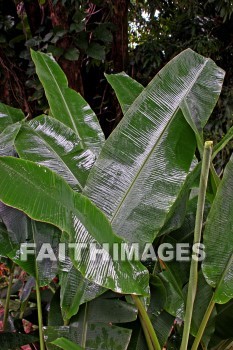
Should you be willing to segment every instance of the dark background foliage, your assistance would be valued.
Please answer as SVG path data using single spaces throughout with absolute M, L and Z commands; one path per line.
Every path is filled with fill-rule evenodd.
M 206 130 L 206 138 L 212 138 L 216 142 L 223 136 L 232 124 L 233 70 L 232 66 L 233 48 L 233 2 L 222 0 L 187 1 L 183 0 L 143 0 L 106 0 L 102 1 L 66 0 L 0 0 L 0 101 L 20 108 L 31 118 L 47 110 L 47 104 L 41 84 L 35 74 L 35 69 L 30 57 L 30 48 L 53 54 L 67 75 L 70 86 L 81 93 L 94 109 L 107 137 L 122 116 L 120 108 L 114 95 L 104 76 L 104 72 L 116 73 L 123 70 L 144 85 L 174 56 L 188 47 L 205 56 L 210 57 L 227 72 L 221 97 Z M 232 148 L 230 144 L 220 155 L 216 164 L 219 172 L 229 156 Z

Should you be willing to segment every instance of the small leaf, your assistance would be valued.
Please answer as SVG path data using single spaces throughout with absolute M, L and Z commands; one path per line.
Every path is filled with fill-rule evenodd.
M 78 49 L 76 48 L 71 48 L 67 50 L 64 55 L 65 59 L 72 61 L 77 61 L 79 58 L 80 53 Z
M 105 74 L 105 76 L 109 84 L 111 85 L 115 92 L 122 109 L 122 112 L 125 114 L 131 105 L 140 94 L 143 91 L 144 87 L 139 83 L 127 75 L 126 73 L 122 72 L 123 73 L 113 74 Z
M 100 40 L 107 43 L 111 42 L 113 40 L 113 36 L 111 32 L 106 25 L 106 23 L 100 23 L 96 29 L 95 29 L 94 33 L 94 37 L 98 40 Z
M 92 58 L 99 60 L 104 60 L 105 58 L 105 47 L 97 43 L 94 42 L 90 44 L 87 50 L 87 55 Z

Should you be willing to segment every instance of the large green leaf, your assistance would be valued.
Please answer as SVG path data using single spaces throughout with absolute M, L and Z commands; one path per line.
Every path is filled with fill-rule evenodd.
M 15 143 L 16 149 L 21 158 L 33 161 L 46 166 L 60 175 L 75 189 L 81 191 L 85 184 L 89 171 L 95 160 L 95 155 L 89 150 L 82 151 L 84 150 L 80 146 L 80 141 L 74 131 L 52 117 L 45 116 L 41 116 L 34 119 L 27 124 L 22 125 L 20 132 L 19 132 Z
M 169 62 L 142 92 L 133 103 L 118 126 L 107 140 L 97 161 L 91 171 L 84 192 L 100 208 L 105 212 L 112 224 L 114 231 L 131 242 L 152 242 L 164 224 L 185 182 L 195 150 L 195 142 L 193 132 L 184 117 L 181 108 L 184 103 L 188 106 L 194 120 L 198 125 L 200 116 L 204 117 L 199 123 L 203 126 L 212 111 L 220 91 L 223 77 L 223 71 L 215 65 L 213 61 L 206 59 L 190 50 L 186 50 Z
M 162 235 L 176 229 L 180 227 L 184 219 L 188 196 L 189 196 L 190 189 L 193 183 L 200 175 L 200 164 L 195 167 L 196 163 L 196 159 L 194 157 L 193 164 L 194 170 L 189 174 L 181 191 L 172 209 L 169 213 L 169 217 L 167 217 L 167 221 L 162 229 L 158 235 Z M 110 84 L 114 90 L 117 96 L 119 102 L 121 106 L 123 113 L 125 113 L 144 89 L 142 85 L 127 75 L 126 73 L 122 72 L 122 73 L 106 75 L 107 80 Z
M 67 79 L 63 71 L 52 57 L 46 54 L 39 52 L 31 51 L 31 55 L 36 67 L 37 74 L 45 90 L 46 97 L 47 97 L 52 115 L 54 117 L 72 129 L 78 136 L 84 149 L 89 149 L 93 151 L 96 156 L 98 155 L 104 142 L 104 136 L 100 127 L 96 116 L 82 96 L 75 91 L 69 88 Z
M 80 307 L 80 312 L 71 319 L 71 324 L 82 323 L 83 325 L 83 332 L 85 329 L 85 322 L 92 323 L 120 324 L 127 323 L 137 320 L 137 309 L 134 304 L 129 303 L 120 299 L 123 295 L 108 291 L 94 300 L 91 301 Z M 86 318 L 84 316 L 86 312 Z
M 171 262 L 163 263 L 165 267 L 164 271 L 159 275 L 163 282 L 167 291 L 167 299 L 165 304 L 164 309 L 172 315 L 181 319 L 183 318 L 184 308 L 184 294 L 182 289 L 183 285 L 183 275 L 184 271 L 183 271 L 179 270 L 180 264 L 176 260 Z
M 86 342 L 85 350 L 127 350 L 131 335 L 131 330 L 124 328 L 108 324 L 98 323 L 90 323 L 88 326 L 86 336 L 87 341 Z M 58 338 L 64 337 L 77 344 L 81 343 L 80 325 L 77 322 L 77 324 L 69 326 L 52 327 L 52 326 L 45 327 L 44 331 L 46 339 L 46 345 L 49 350 L 59 349 L 51 343 Z
M 221 304 L 228 302 L 233 296 L 233 189 L 233 155 L 229 161 L 225 169 L 223 178 L 219 187 L 214 201 L 207 219 L 204 234 L 204 241 L 206 256 L 202 266 L 204 275 L 208 283 L 215 288 L 214 301 Z
M 18 122 L 24 119 L 25 117 L 24 113 L 19 109 L 17 109 L 13 107 L 11 107 L 2 103 L 0 103 L 0 132 L 2 132 L 6 127 L 10 125 Z
M 158 277 L 152 277 L 151 280 L 151 297 L 150 304 L 148 308 L 148 313 L 157 335 L 160 343 L 161 347 L 165 344 L 171 332 L 172 326 L 174 322 L 174 317 L 172 316 L 164 310 L 166 304 L 166 300 L 168 296 L 166 291 L 166 287 Z
M 79 307 L 83 303 L 92 299 L 105 291 L 105 289 L 89 281 L 82 276 L 80 272 L 73 267 L 69 269 L 60 271 L 59 276 L 61 288 L 61 308 L 63 313 L 63 317 L 67 319 L 76 314 Z M 108 81 L 115 91 L 116 87 L 116 93 L 120 92 L 117 96 L 122 108 L 124 114 L 130 106 L 141 92 L 143 90 L 143 86 L 131 78 L 125 73 L 118 73 L 120 74 L 105 75 Z
M 95 155 L 89 150 L 83 151 L 80 146 L 80 142 L 76 133 L 54 118 L 46 116 L 41 116 L 34 119 L 28 123 L 23 125 L 17 137 L 15 144 L 17 151 L 21 158 L 33 161 L 46 166 L 60 175 L 75 189 L 81 191 L 84 186 L 89 171 L 95 160 Z M 70 271 L 60 271 L 61 287 L 61 297 L 62 309 L 65 314 L 70 317 L 78 311 L 79 304 L 89 300 L 104 291 L 105 289 L 83 278 L 80 272 L 73 267 Z
M 69 327 L 58 327 L 50 326 L 45 328 L 46 341 L 49 349 L 53 349 L 50 344 L 57 337 L 65 337 L 74 342 L 82 346 L 86 349 L 103 349 L 110 350 L 126 349 L 130 339 L 131 331 L 114 325 L 115 323 L 119 324 L 128 323 L 136 320 L 137 315 L 137 311 L 136 307 L 120 299 L 121 295 L 114 293 L 108 292 L 81 307 L 78 314 L 71 319 Z
M 66 182 L 59 176 L 47 168 L 25 160 L 8 157 L 2 157 L 0 160 L 1 177 L 0 182 L 0 199 L 6 204 L 17 208 L 23 211 L 33 219 L 51 223 L 69 234 L 70 242 L 75 244 L 80 243 L 87 244 L 87 250 L 83 251 L 82 259 L 74 259 L 75 252 L 81 255 L 81 246 L 79 245 L 72 249 L 71 255 L 74 264 L 86 278 L 98 284 L 110 289 L 120 292 L 126 293 L 146 294 L 148 279 L 148 275 L 147 271 L 140 262 L 122 261 L 113 259 L 113 244 L 121 245 L 124 241 L 113 233 L 111 226 L 103 213 L 86 197 L 72 190 Z M 101 260 L 99 259 L 90 258 L 90 254 L 94 254 L 92 249 L 89 253 L 91 242 L 98 250 L 104 242 L 109 244 L 109 253 L 105 249 Z
M 207 284 L 203 275 L 201 271 L 199 273 L 197 291 L 195 299 L 193 313 L 192 317 L 191 332 L 192 336 L 196 336 L 199 328 L 203 319 L 205 312 L 213 295 L 213 291 L 211 287 Z M 215 330 L 215 318 L 217 313 L 215 307 L 211 315 L 204 332 L 201 342 L 202 346 L 205 346 L 206 349 L 208 349 L 208 345 L 211 337 Z M 186 293 L 188 286 L 186 284 Z
M 105 291 L 105 289 L 91 282 L 84 278 L 78 270 L 73 266 L 72 266 L 71 270 L 67 272 L 62 270 L 59 274 L 59 280 L 61 287 L 61 307 L 64 320 L 65 319 L 69 319 L 78 312 L 79 306 L 84 303 L 97 297 L 97 296 Z
M 131 242 L 138 242 L 143 245 L 147 242 L 152 242 L 166 222 L 170 211 L 180 193 L 187 176 L 195 148 L 195 140 L 191 129 L 183 117 L 182 113 L 179 111 L 173 121 L 169 126 L 169 130 L 158 142 L 150 154 L 144 147 L 145 142 L 141 136 L 141 147 L 133 145 L 134 141 L 126 137 L 119 141 L 109 138 L 109 149 L 105 148 L 89 176 L 84 192 L 95 204 L 105 212 L 112 224 L 115 231 L 126 239 Z M 138 126 L 138 132 L 141 134 L 142 127 Z M 119 145 L 125 143 L 124 148 Z M 136 131 L 136 127 L 131 129 Z M 138 141 L 134 140 L 139 143 L 139 136 Z

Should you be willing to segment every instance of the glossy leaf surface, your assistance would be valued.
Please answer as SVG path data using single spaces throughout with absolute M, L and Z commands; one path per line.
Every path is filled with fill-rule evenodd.
M 190 50 L 186 50 L 169 62 L 142 92 L 133 103 L 118 126 L 110 136 L 89 176 L 84 193 L 93 200 L 96 205 L 104 211 L 110 220 L 115 231 L 131 242 L 152 242 L 165 222 L 168 214 L 175 202 L 186 179 L 195 150 L 195 140 L 192 132 L 180 109 L 184 103 L 189 106 L 197 123 L 200 114 L 206 119 L 211 113 L 221 88 L 223 73 L 211 60 L 206 59 Z M 207 96 L 203 102 L 203 95 Z M 206 121 L 202 120 L 201 125 Z M 192 108 L 197 105 L 197 109 Z
M 21 123 L 17 122 L 19 123 L 12 124 L 6 127 L 2 133 L 0 135 L 0 156 L 11 156 L 15 155 L 14 144 L 18 133 L 21 127 Z
M 95 298 L 104 293 L 107 289 L 87 279 L 76 269 L 69 256 L 69 253 L 67 249 L 65 259 L 59 265 L 59 271 L 60 297 L 60 301 L 59 301 L 62 314 L 62 318 L 65 320 L 69 320 L 72 316 L 76 315 L 81 305 Z M 63 243 L 69 242 L 69 235 L 63 231 L 60 242 Z
M 60 294 L 60 305 L 62 312 L 62 316 L 64 320 L 68 320 L 74 315 L 78 312 L 80 305 L 93 299 L 97 297 L 106 291 L 106 289 L 95 283 L 90 281 L 83 276 L 74 266 L 69 256 L 68 248 L 66 251 L 66 256 L 64 260 L 60 262 L 59 267 L 59 272 Z M 65 232 L 63 232 L 60 242 L 65 243 L 69 241 L 69 235 Z
M 20 132 L 19 132 L 15 143 L 16 149 L 21 158 L 33 161 L 39 164 L 46 166 L 60 175 L 68 183 L 75 189 L 81 191 L 84 186 L 90 169 L 94 163 L 95 159 L 95 155 L 89 150 L 83 151 L 80 145 L 80 141 L 75 133 L 69 128 L 62 123 L 51 117 L 45 116 L 41 116 L 34 119 L 27 124 L 22 125 Z
M 125 328 L 99 323 L 89 323 L 86 335 L 87 340 L 85 350 L 127 350 L 131 335 L 131 330 Z M 80 327 L 77 323 L 76 325 L 65 326 L 55 327 L 49 326 L 44 329 L 46 340 L 46 345 L 49 350 L 53 350 L 58 349 L 50 343 L 58 338 L 64 337 L 75 343 L 80 344 L 81 341 L 80 336 Z
M 98 155 L 104 142 L 104 137 L 96 116 L 82 96 L 75 91 L 69 88 L 67 79 L 63 71 L 52 57 L 46 54 L 39 52 L 31 51 L 31 55 L 36 67 L 37 74 L 45 90 L 45 93 L 48 100 L 52 116 L 72 129 L 78 136 L 84 149 L 89 149 L 93 151 L 96 156 Z
M 207 220 L 204 232 L 204 241 L 206 256 L 202 266 L 204 275 L 207 281 L 212 287 L 216 288 L 214 296 L 215 303 L 223 304 L 233 298 L 233 217 L 233 157 L 231 157 L 225 169 L 223 177 L 218 189 L 217 193 L 209 214 Z
M 100 248 L 103 243 L 109 243 L 109 252 L 104 250 L 101 262 L 95 258 L 89 258 L 94 251 L 90 249 L 85 250 L 82 259 L 76 259 L 72 256 L 73 263 L 87 279 L 105 287 L 120 292 L 126 293 L 146 294 L 146 290 L 148 281 L 148 275 L 147 271 L 140 262 L 122 261 L 115 261 L 112 259 L 113 245 L 115 243 L 121 245 L 124 241 L 114 234 L 108 221 L 101 211 L 87 198 L 80 194 L 73 191 L 64 180 L 49 169 L 28 161 L 7 157 L 2 157 L 0 161 L 1 176 L 0 185 L 0 199 L 7 204 L 18 208 L 23 211 L 33 219 L 47 222 L 52 224 L 69 234 L 71 243 L 86 243 L 89 249 L 91 242 L 95 245 L 96 249 Z M 74 247 L 77 254 L 81 254 L 81 246 L 79 245 Z M 74 248 L 72 254 L 74 254 Z

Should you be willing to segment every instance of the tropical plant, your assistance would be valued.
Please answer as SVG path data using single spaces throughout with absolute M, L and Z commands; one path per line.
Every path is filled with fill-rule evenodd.
M 220 143 L 213 147 L 211 141 L 203 142 L 203 131 L 221 92 L 224 73 L 212 60 L 205 58 L 188 49 L 171 60 L 145 88 L 124 73 L 105 76 L 117 94 L 124 117 L 106 142 L 95 114 L 80 95 L 68 87 L 67 80 L 62 70 L 52 57 L 43 53 L 32 51 L 32 58 L 49 104 L 49 113 L 28 121 L 20 110 L 1 104 L 0 168 L 1 172 L 0 187 L 0 240 L 1 244 L 0 253 L 5 264 L 9 266 L 9 285 L 2 290 L 1 297 L 5 304 L 3 325 L 5 332 L 0 335 L 2 349 L 13 349 L 38 339 L 37 332 L 28 335 L 22 333 L 22 321 L 31 316 L 36 299 L 40 349 L 104 349 L 108 350 L 161 349 L 164 345 L 168 349 L 220 349 L 233 341 L 232 329 L 222 327 L 223 320 L 232 319 L 233 275 L 232 207 L 233 158 L 229 161 L 222 178 L 218 176 L 211 161 L 233 136 L 232 128 Z M 115 259 L 115 246 L 128 246 L 128 258 Z M 27 272 L 18 288 L 13 274 L 22 270 Z M 23 258 L 30 244 L 35 244 L 35 252 Z M 197 258 L 203 256 L 201 242 L 205 245 L 206 258 L 199 264 Z M 188 255 L 181 262 L 182 248 Z M 84 244 L 89 250 L 83 249 L 77 244 Z M 191 247 L 194 242 L 192 255 L 187 247 Z M 161 250 L 162 245 L 167 247 L 166 253 Z M 134 249 L 138 245 L 138 260 Z M 69 242 L 74 249 L 66 249 Z M 169 259 L 174 250 L 177 255 Z M 12 301 L 18 301 L 17 307 Z

